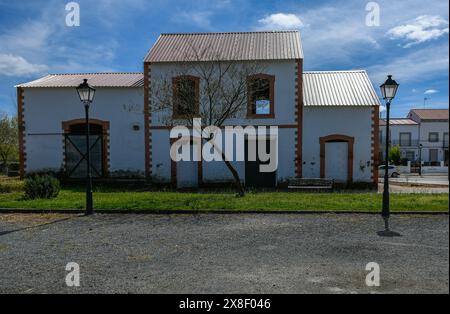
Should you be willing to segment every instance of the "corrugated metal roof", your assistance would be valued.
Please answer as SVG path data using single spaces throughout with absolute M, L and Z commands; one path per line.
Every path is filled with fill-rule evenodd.
M 312 71 L 304 72 L 304 102 L 305 106 L 369 106 L 380 105 L 379 99 L 365 70 L 353 70 L 351 71 Z
M 216 60 L 235 61 L 262 60 L 280 60 L 303 59 L 303 54 L 299 31 L 274 31 L 272 32 L 243 32 L 209 33 L 161 34 L 157 41 L 145 58 L 145 62 L 172 62 L 195 61 L 212 61 Z
M 418 125 L 418 123 L 408 118 L 399 118 L 395 119 L 390 119 L 390 125 Z M 384 126 L 386 125 L 386 121 L 384 119 L 380 119 L 380 123 L 378 123 L 382 126 Z
M 48 87 L 48 88 L 77 87 L 84 79 L 88 79 L 89 84 L 95 87 L 142 87 L 144 82 L 143 73 L 86 73 L 82 74 L 51 74 L 37 80 L 15 86 L 17 87 L 32 88 L 39 87 L 43 88 Z
M 448 120 L 449 118 L 449 109 L 412 109 L 411 112 L 413 112 L 422 120 Z

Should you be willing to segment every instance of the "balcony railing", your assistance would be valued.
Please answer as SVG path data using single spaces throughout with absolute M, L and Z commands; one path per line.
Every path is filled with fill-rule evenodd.
M 392 140 L 391 143 L 391 145 L 395 146 L 406 147 L 418 147 L 419 145 L 419 140 Z
M 417 139 L 411 140 L 403 140 L 395 139 L 397 140 L 392 140 L 390 144 L 392 146 L 399 146 L 402 148 L 419 148 L 419 145 L 422 144 L 422 147 L 425 148 L 429 147 L 432 148 L 436 148 L 440 147 L 445 148 L 449 148 L 449 141 L 442 141 L 435 142 L 425 141 L 421 141 Z M 385 139 L 380 139 L 379 143 L 382 148 L 385 146 Z

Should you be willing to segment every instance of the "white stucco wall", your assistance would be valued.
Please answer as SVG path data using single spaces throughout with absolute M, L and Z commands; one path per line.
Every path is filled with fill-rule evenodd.
M 30 172 L 45 169 L 60 169 L 63 163 L 63 152 L 64 148 L 62 122 L 70 120 L 84 118 L 84 109 L 74 88 L 24 88 L 24 108 L 25 134 L 26 172 Z M 97 88 L 95 98 L 90 111 L 90 118 L 102 120 L 110 122 L 109 139 L 110 146 L 109 151 L 110 166 L 109 170 L 112 176 L 116 171 L 127 171 L 137 173 L 144 173 L 144 141 L 143 92 L 142 88 Z M 135 123 L 141 127 L 139 131 L 132 130 Z
M 309 178 L 320 178 L 320 137 L 336 134 L 344 135 L 354 137 L 353 182 L 371 182 L 372 163 L 371 146 L 372 146 L 371 137 L 372 131 L 371 127 L 372 123 L 372 107 L 313 107 L 309 106 L 304 108 L 303 143 L 303 176 Z
M 277 61 L 261 64 L 259 68 L 266 74 L 275 76 L 275 119 L 245 119 L 245 115 L 240 119 L 231 119 L 226 122 L 227 125 L 246 125 L 293 124 L 295 123 L 295 115 L 294 115 L 296 103 L 295 99 L 296 93 L 296 63 L 293 59 L 292 61 Z M 155 102 L 155 89 L 160 87 L 157 82 L 162 79 L 171 81 L 171 78 L 181 74 L 188 75 L 199 76 L 194 69 L 188 70 L 185 67 L 181 68 L 175 64 L 161 63 L 155 63 L 151 65 L 151 86 L 153 97 L 153 102 Z M 164 117 L 171 113 L 165 112 L 152 112 L 152 126 L 164 125 Z M 204 85 L 204 82 L 199 83 Z
M 278 61 L 262 64 L 263 73 L 275 76 L 275 98 L 274 103 L 275 119 L 246 119 L 244 111 L 242 118 L 228 119 L 224 125 L 248 125 L 285 126 L 279 129 L 279 141 L 278 145 L 279 155 L 279 166 L 277 172 L 277 178 L 279 182 L 295 175 L 295 134 L 296 90 L 297 62 L 293 61 Z M 155 180 L 169 182 L 171 178 L 171 165 L 169 153 L 170 145 L 169 130 L 151 129 L 152 145 L 152 175 Z M 181 74 L 198 76 L 194 70 L 188 71 L 185 67 L 181 70 L 174 64 L 155 63 L 151 65 L 151 85 L 153 89 L 152 93 L 154 98 L 154 90 L 158 86 L 158 80 L 164 79 L 169 80 L 173 77 Z M 203 162 L 203 182 L 220 182 L 232 180 L 232 175 L 223 162 Z M 164 119 L 171 115 L 170 111 L 159 112 L 152 111 L 152 127 L 160 127 L 165 125 Z M 245 162 L 232 162 L 233 165 L 238 172 L 241 179 L 245 180 Z
M 170 147 L 169 130 L 159 130 L 152 130 L 152 143 L 154 143 L 152 154 L 152 168 L 153 178 L 159 182 L 170 182 L 171 178 L 171 161 L 169 153 Z M 295 176 L 295 149 L 296 145 L 295 136 L 295 129 L 289 129 L 283 128 L 278 130 L 279 137 L 278 150 L 278 167 L 276 175 L 279 182 Z M 213 161 L 209 162 L 203 161 L 203 183 L 214 182 L 228 182 L 233 180 L 232 174 L 226 166 L 224 162 L 220 161 Z M 245 182 L 245 162 L 240 161 L 236 161 L 231 163 L 239 175 L 242 181 Z M 225 140 L 222 141 L 224 146 Z
M 448 150 L 448 147 L 444 149 L 444 134 L 449 132 L 449 126 L 448 122 L 420 122 L 420 140 L 423 145 L 422 154 L 422 161 L 426 162 L 430 161 L 430 155 L 429 153 L 430 149 L 438 149 L 438 161 L 444 161 L 445 156 L 444 154 L 445 150 Z M 439 142 L 429 142 L 429 133 L 434 132 L 439 133 Z

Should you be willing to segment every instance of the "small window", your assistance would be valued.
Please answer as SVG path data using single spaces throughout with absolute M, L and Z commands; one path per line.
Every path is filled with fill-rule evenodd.
M 415 152 L 413 151 L 407 151 L 406 154 L 406 159 L 409 161 L 415 161 Z
M 194 116 L 199 114 L 199 78 L 191 76 L 180 76 L 173 79 L 173 114 L 174 118 L 190 118 Z
M 400 133 L 400 146 L 411 146 L 411 134 L 410 132 L 406 132 L 404 133 Z
M 248 109 L 247 118 L 274 118 L 274 85 L 275 77 L 270 75 L 262 74 L 258 74 L 248 78 Z
M 430 134 L 429 132 L 429 142 L 438 142 L 439 140 L 439 133 L 435 132 L 431 132 Z

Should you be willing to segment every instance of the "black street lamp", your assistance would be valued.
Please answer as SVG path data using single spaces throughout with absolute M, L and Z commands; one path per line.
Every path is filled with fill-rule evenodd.
M 380 86 L 381 91 L 383 98 L 386 102 L 386 109 L 387 113 L 386 120 L 386 140 L 385 163 L 384 186 L 383 197 L 382 212 L 382 216 L 384 220 L 385 224 L 385 234 L 390 233 L 389 226 L 390 209 L 389 198 L 389 145 L 390 145 L 389 141 L 390 113 L 390 109 L 391 101 L 394 99 L 398 89 L 399 84 L 394 80 L 392 79 L 392 75 L 388 75 L 388 78 L 385 83 Z
M 85 109 L 86 127 L 86 162 L 87 168 L 86 181 L 87 179 L 86 188 L 86 215 L 92 215 L 94 212 L 93 208 L 92 185 L 92 180 L 90 160 L 90 146 L 89 139 L 90 135 L 89 116 L 89 109 L 92 102 L 94 98 L 95 93 L 95 89 L 88 84 L 86 78 L 76 89 L 81 101 L 84 105 Z
M 422 176 L 422 150 L 423 146 L 420 142 L 419 147 L 419 176 Z

